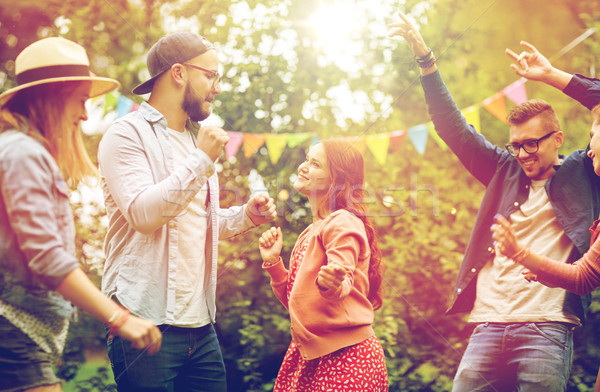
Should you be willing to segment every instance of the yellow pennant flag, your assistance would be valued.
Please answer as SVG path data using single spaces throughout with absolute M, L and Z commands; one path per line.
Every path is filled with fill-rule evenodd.
M 384 165 L 386 161 L 388 153 L 390 142 L 390 135 L 391 134 L 387 133 L 380 134 L 368 135 L 365 137 L 367 146 L 372 153 L 379 164 Z
M 506 106 L 505 97 L 502 92 L 498 92 L 492 96 L 485 99 L 482 104 L 486 109 L 496 117 L 505 123 L 507 123 L 506 116 Z
M 248 158 L 258 151 L 259 148 L 264 144 L 266 135 L 264 134 L 258 134 L 242 133 L 243 140 L 243 144 L 244 152 L 245 157 Z
M 276 164 L 283 152 L 286 146 L 287 142 L 287 138 L 288 134 L 270 134 L 266 135 L 265 143 L 267 147 L 269 156 L 272 164 Z
M 442 150 L 447 150 L 448 148 L 447 144 L 441 138 L 436 131 L 434 126 L 432 122 L 431 121 L 426 124 L 428 132 L 430 135 L 436 142 Z
M 480 105 L 476 104 L 465 109 L 461 110 L 461 112 L 465 118 L 467 123 L 473 125 L 478 133 L 479 131 L 480 133 L 480 121 L 479 106 Z

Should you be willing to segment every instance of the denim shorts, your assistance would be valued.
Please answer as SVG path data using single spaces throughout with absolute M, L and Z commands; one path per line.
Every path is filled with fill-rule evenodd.
M 45 352 L 25 334 L 11 323 L 0 315 L 0 391 L 5 392 L 18 391 L 24 389 L 47 385 L 53 385 L 61 382 L 55 375 L 53 369 L 53 365 L 55 361 L 55 357 Z

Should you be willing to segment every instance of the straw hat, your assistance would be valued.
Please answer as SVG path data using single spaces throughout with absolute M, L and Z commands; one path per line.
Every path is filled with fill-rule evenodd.
M 15 72 L 18 85 L 0 94 L 0 106 L 2 106 L 17 92 L 33 86 L 49 83 L 65 81 L 92 81 L 89 98 L 102 95 L 118 87 L 120 83 L 114 79 L 99 77 L 90 72 L 88 59 L 85 49 L 76 43 L 61 37 L 52 37 L 39 40 L 26 47 L 15 59 Z

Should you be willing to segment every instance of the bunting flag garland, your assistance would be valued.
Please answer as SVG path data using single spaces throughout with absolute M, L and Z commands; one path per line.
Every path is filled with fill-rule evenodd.
M 435 140 L 438 145 L 443 150 L 447 150 L 448 148 L 447 144 L 445 143 L 437 133 L 433 124 L 431 121 L 426 124 L 429 135 Z
M 130 99 L 123 95 L 119 95 L 116 105 L 115 112 L 116 110 L 116 117 L 118 118 L 132 111 L 132 109 L 134 102 Z
M 502 93 L 517 105 L 527 101 L 527 96 L 525 88 L 525 84 L 526 80 L 525 78 L 521 78 L 503 89 Z
M 416 126 L 409 128 L 408 135 L 418 153 L 422 155 L 425 152 L 427 141 L 428 130 L 426 124 L 421 124 Z
M 225 144 L 224 148 L 228 161 L 232 157 L 236 155 L 242 143 L 242 139 L 243 137 L 241 133 L 237 132 L 228 132 L 227 133 L 229 137 L 229 141 Z
M 293 133 L 287 134 L 287 144 L 289 148 L 294 148 L 296 147 L 312 136 L 312 133 L 308 132 L 305 132 L 301 133 Z
M 390 133 L 379 134 L 369 135 L 365 136 L 367 146 L 374 156 L 380 165 L 385 165 L 387 158 L 390 142 Z
M 366 149 L 366 141 L 364 137 L 356 136 L 345 136 L 347 137 L 342 137 L 342 139 L 350 143 L 364 156 L 364 153 Z
M 266 138 L 266 134 L 256 134 L 244 133 L 242 138 L 243 140 L 243 144 L 244 154 L 246 158 L 250 157 L 260 149 L 264 143 Z
M 114 111 L 118 102 L 118 92 L 114 91 L 112 91 L 104 95 L 104 115 L 108 114 L 110 112 Z
M 497 92 L 497 93 L 487 98 L 482 102 L 482 106 L 488 110 L 492 114 L 497 118 L 505 123 L 506 123 L 506 106 L 505 97 L 502 92 Z
M 392 131 L 390 134 L 390 143 L 392 152 L 400 152 L 403 144 L 408 134 L 409 133 L 405 130 L 395 130 L 397 131 Z
M 281 156 L 286 146 L 288 134 L 267 134 L 266 137 L 265 142 L 269 155 L 272 164 L 276 164 Z
M 419 154 L 424 154 L 429 136 L 433 138 L 437 145 L 445 151 L 448 147 L 436 132 L 432 122 L 414 126 L 406 130 L 397 130 L 392 132 L 359 136 L 347 136 L 342 138 L 352 143 L 364 156 L 367 147 L 379 165 L 385 165 L 389 152 L 395 153 L 400 152 L 407 136 Z M 308 140 L 312 138 L 311 145 L 316 143 L 321 139 L 311 132 L 268 134 L 257 134 L 227 131 L 230 141 L 224 147 L 227 160 L 235 156 L 243 145 L 245 157 L 249 158 L 254 154 L 265 144 L 271 163 L 276 165 L 286 148 L 295 148 Z M 507 107 L 505 98 L 509 98 L 512 102 L 519 104 L 527 100 L 525 85 L 526 79 L 521 78 L 479 103 L 470 106 L 460 111 L 468 122 L 480 133 L 480 106 L 484 107 L 494 116 L 502 121 L 506 122 Z M 99 114 L 102 119 L 111 121 L 139 108 L 134 101 L 114 90 L 102 97 L 91 100 L 96 111 L 102 110 L 104 114 Z M 96 102 L 99 98 L 104 101 Z
M 436 133 L 432 123 L 415 125 L 407 130 L 398 130 L 383 134 L 343 137 L 356 146 L 363 156 L 367 146 L 379 164 L 384 165 L 389 151 L 398 152 L 408 136 L 419 154 L 424 154 L 426 147 L 428 136 L 431 136 L 442 149 L 447 149 L 447 146 Z M 248 158 L 254 154 L 266 143 L 270 160 L 274 164 L 278 161 L 286 147 L 294 148 L 312 137 L 312 144 L 316 143 L 321 139 L 312 133 L 255 134 L 236 132 L 228 132 L 230 140 L 225 146 L 225 152 L 228 159 L 236 155 L 243 143 L 244 149 L 244 155 Z M 467 122 L 472 125 L 480 133 L 480 117 L 479 106 L 482 106 L 501 121 L 506 122 L 506 105 L 505 96 L 517 105 L 527 101 L 525 86 L 526 79 L 521 78 L 487 98 L 483 102 L 469 106 L 461 111 Z M 106 123 L 138 109 L 138 105 L 128 98 L 114 91 L 100 98 L 91 100 L 91 113 L 87 116 L 91 119 L 99 117 L 93 124 L 82 123 L 82 128 L 88 128 L 89 134 L 103 128 L 102 123 Z M 562 49 L 555 57 L 558 58 L 595 32 L 595 29 L 589 29 Z M 97 101 L 103 99 L 103 108 Z
M 467 123 L 473 125 L 477 131 L 478 132 L 480 132 L 480 121 L 479 106 L 480 105 L 476 104 L 465 109 L 461 110 L 461 112 L 465 118 Z

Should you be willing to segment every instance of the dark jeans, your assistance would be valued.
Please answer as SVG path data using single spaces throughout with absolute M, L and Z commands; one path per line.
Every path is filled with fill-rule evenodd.
M 511 324 L 495 323 L 484 323 L 477 326 L 473 332 L 454 379 L 453 392 L 493 391 L 498 392 L 508 391 L 535 392 L 561 392 L 565 391 L 572 362 L 573 326 L 557 322 L 536 322 Z
M 227 392 L 224 362 L 213 324 L 198 328 L 182 328 L 165 325 L 160 327 L 163 334 L 161 350 L 153 355 L 147 355 L 145 351 L 133 348 L 130 343 L 116 336 L 108 341 L 108 353 L 119 392 L 218 392 Z

